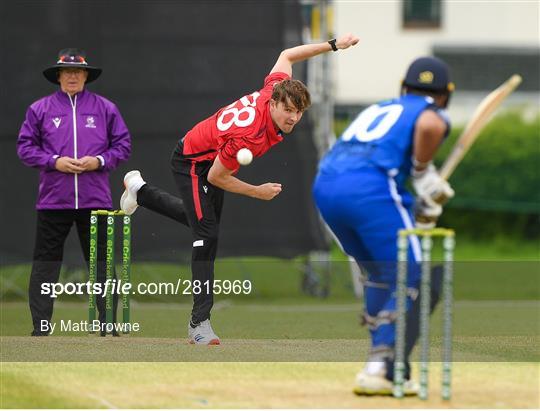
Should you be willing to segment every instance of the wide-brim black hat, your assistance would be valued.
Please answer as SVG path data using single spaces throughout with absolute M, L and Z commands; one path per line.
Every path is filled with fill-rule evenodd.
M 66 48 L 59 52 L 56 64 L 42 71 L 46 79 L 55 84 L 59 84 L 58 79 L 58 70 L 61 68 L 79 68 L 84 69 L 89 73 L 86 82 L 87 84 L 97 79 L 102 74 L 102 69 L 97 67 L 91 66 L 86 62 L 86 54 L 83 50 L 75 48 Z

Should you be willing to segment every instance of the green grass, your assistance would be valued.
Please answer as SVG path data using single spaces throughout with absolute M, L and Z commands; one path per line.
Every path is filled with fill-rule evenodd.
M 430 376 L 430 396 L 428 401 L 411 398 L 401 400 L 377 397 L 357 397 L 352 394 L 354 375 L 362 365 L 358 363 L 217 363 L 173 363 L 2 363 L 2 378 L 0 388 L 0 407 L 5 408 L 191 408 L 203 409 L 214 408 L 370 408 L 534 408 L 539 408 L 538 364 L 516 363 L 459 363 L 454 366 L 453 396 L 450 403 L 440 400 L 440 364 L 432 364 Z
M 490 242 L 483 242 L 462 237 L 457 233 L 455 281 L 455 299 L 507 300 L 540 299 L 540 265 L 539 244 L 534 241 L 520 241 L 508 238 L 497 238 Z M 235 301 L 270 301 L 276 298 L 294 300 L 300 303 L 317 299 L 303 294 L 301 286 L 304 272 L 305 259 L 283 260 L 264 257 L 256 258 L 219 259 L 216 264 L 216 279 L 225 280 L 250 280 L 254 286 L 250 295 L 239 295 L 232 297 Z M 319 291 L 328 281 L 330 294 L 326 300 L 330 302 L 353 302 L 354 300 L 348 260 L 336 246 L 331 251 L 332 263 L 330 267 L 329 275 L 325 275 L 323 264 L 314 264 Z M 190 270 L 188 265 L 183 265 L 134 262 L 132 269 L 132 279 L 135 284 L 142 282 L 165 282 L 176 283 L 178 279 L 190 279 Z M 24 264 L 12 266 L 2 266 L 0 272 L 0 297 L 5 301 L 26 300 L 30 265 Z M 189 304 L 192 297 L 183 295 L 171 296 L 147 296 L 136 296 L 139 301 L 152 302 L 177 302 Z M 85 282 L 87 278 L 86 272 L 82 270 L 62 271 L 61 282 Z M 434 247 L 432 259 L 441 260 L 441 245 Z M 83 298 L 64 296 L 63 301 L 82 301 Z
M 276 301 L 270 304 L 236 303 L 230 301 L 218 303 L 213 312 L 212 325 L 232 349 L 220 348 L 218 356 L 211 356 L 214 351 L 200 351 L 204 357 L 194 357 L 190 360 L 204 361 L 354 361 L 360 352 L 367 350 L 369 338 L 367 329 L 359 326 L 360 304 L 331 304 L 324 302 L 305 304 L 292 304 L 287 301 Z M 454 331 L 456 351 L 460 360 L 481 361 L 540 361 L 540 301 L 457 301 L 454 306 Z M 61 338 L 25 339 L 31 329 L 27 304 L 18 302 L 1 304 L 2 361 L 35 361 L 47 359 L 61 361 L 88 360 L 87 353 L 97 342 L 102 345 L 105 339 L 89 338 L 85 332 L 68 332 L 59 330 L 61 320 L 78 322 L 88 319 L 85 304 L 66 303 L 57 305 L 53 320 L 57 325 L 54 337 L 70 337 L 65 340 Z M 144 303 L 133 306 L 132 321 L 140 323 L 141 330 L 127 339 L 116 339 L 110 347 L 128 346 L 118 352 L 126 356 L 124 360 L 172 361 L 190 361 L 181 343 L 185 342 L 190 306 L 185 304 L 160 304 Z M 440 308 L 434 315 L 431 334 L 434 348 L 439 347 L 442 327 Z M 54 350 L 56 344 L 64 349 Z M 72 337 L 83 337 L 78 341 Z M 97 353 L 91 350 L 91 357 Z
M 358 398 L 351 394 L 354 378 L 369 348 L 368 331 L 358 325 L 362 302 L 348 297 L 334 297 L 324 300 L 304 296 L 285 289 L 298 285 L 282 273 L 275 273 L 286 296 L 281 298 L 242 299 L 217 297 L 212 322 L 223 343 L 220 347 L 191 346 L 186 343 L 186 327 L 190 309 L 189 298 L 180 299 L 176 302 L 133 303 L 131 320 L 140 322 L 142 331 L 129 337 L 103 338 L 77 333 L 56 333 L 53 337 L 37 338 L 28 337 L 31 327 L 27 302 L 0 302 L 0 408 L 317 408 L 538 408 L 540 395 L 537 382 L 540 377 L 540 305 L 534 276 L 528 282 L 519 280 L 519 272 L 511 266 L 495 262 L 484 274 L 461 273 L 456 280 L 456 291 L 463 298 L 469 293 L 476 298 L 456 300 L 454 308 L 453 400 L 448 404 L 439 398 L 441 345 L 441 311 L 437 309 L 431 322 L 431 332 L 430 398 L 426 403 L 414 398 L 401 401 L 390 398 Z M 85 302 L 60 302 L 55 307 L 54 321 L 67 320 L 81 321 L 88 315 Z M 165 278 L 176 275 L 178 268 L 148 265 L 145 269 Z M 505 296 L 509 298 L 485 300 L 489 296 Z
M 12 301 L 1 300 L 0 308 L 0 408 L 316 408 L 539 408 L 540 316 L 538 261 L 487 261 L 481 260 L 456 262 L 454 321 L 453 399 L 449 404 L 439 398 L 441 345 L 441 311 L 437 309 L 431 322 L 432 337 L 430 398 L 426 403 L 414 398 L 401 401 L 390 398 L 358 398 L 351 394 L 354 378 L 369 348 L 368 331 L 358 325 L 362 302 L 353 299 L 346 262 L 336 264 L 332 270 L 330 298 L 323 299 L 306 296 L 300 292 L 301 273 L 298 261 L 261 260 L 222 261 L 218 264 L 217 277 L 249 279 L 254 283 L 254 293 L 248 297 L 218 296 L 211 320 L 223 343 L 220 347 L 191 346 L 186 343 L 186 329 L 191 303 L 190 297 L 153 298 L 153 302 L 135 301 L 132 306 L 132 321 L 140 322 L 142 331 L 129 337 L 103 338 L 77 333 L 60 333 L 44 338 L 27 337 L 31 328 L 28 306 L 14 291 Z M 187 267 L 164 264 L 136 264 L 132 270 L 136 281 L 174 281 L 180 276 L 184 279 Z M 87 304 L 83 301 L 61 298 L 55 305 L 54 321 L 67 320 L 81 321 L 87 318 Z M 2 272 L 2 287 L 13 282 L 24 290 L 28 280 L 28 266 L 19 266 Z M 69 282 L 77 279 L 77 273 L 67 273 Z
M 0 309 L 0 408 L 314 408 L 318 407 L 337 408 L 538 408 L 538 386 L 540 353 L 539 301 L 456 301 L 454 313 L 453 363 L 453 397 L 450 403 L 440 401 L 441 313 L 437 310 L 431 322 L 430 400 L 423 402 L 414 398 L 400 401 L 390 398 L 358 398 L 351 394 L 355 373 L 363 366 L 359 362 L 369 350 L 369 338 L 367 330 L 358 326 L 359 303 L 333 304 L 323 301 L 294 304 L 289 300 L 260 304 L 229 301 L 218 302 L 213 313 L 213 326 L 222 338 L 222 346 L 194 346 L 186 343 L 186 324 L 190 309 L 189 304 L 140 303 L 133 306 L 132 319 L 141 323 L 141 332 L 130 336 L 100 338 L 82 333 L 57 333 L 50 337 L 35 338 L 27 336 L 30 326 L 27 304 L 22 302 L 2 302 Z M 84 303 L 58 303 L 55 310 L 54 321 L 86 319 L 87 311 Z M 418 364 L 413 364 L 414 375 L 417 379 Z M 415 351 L 413 361 L 419 359 Z

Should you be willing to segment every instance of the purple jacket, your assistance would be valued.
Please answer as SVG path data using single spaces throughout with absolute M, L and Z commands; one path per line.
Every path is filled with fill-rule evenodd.
M 119 163 L 128 159 L 131 151 L 131 136 L 116 106 L 106 99 L 84 89 L 72 98 L 66 93 L 58 91 L 35 102 L 28 109 L 18 137 L 17 152 L 19 157 L 25 165 L 40 169 L 39 191 L 36 209 L 75 209 L 90 208 L 94 209 L 113 208 L 109 180 L 109 172 L 117 167 Z M 68 156 L 74 158 L 81 158 L 88 155 L 99 157 L 102 165 L 98 170 L 79 174 L 68 174 L 60 172 L 54 168 L 57 157 Z

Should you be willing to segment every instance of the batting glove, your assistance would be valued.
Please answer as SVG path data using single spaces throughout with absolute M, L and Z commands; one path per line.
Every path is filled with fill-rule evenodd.
M 429 164 L 427 168 L 421 171 L 417 171 L 413 169 L 412 174 L 411 172 L 413 178 L 412 183 L 416 193 L 420 197 L 424 199 L 429 199 L 436 204 L 443 205 L 454 196 L 455 192 L 451 187 L 448 182 L 441 178 L 433 164 Z
M 442 213 L 442 206 L 434 201 L 429 197 L 417 197 L 414 210 L 415 212 L 416 228 L 425 229 L 431 229 L 435 227 L 438 219 Z

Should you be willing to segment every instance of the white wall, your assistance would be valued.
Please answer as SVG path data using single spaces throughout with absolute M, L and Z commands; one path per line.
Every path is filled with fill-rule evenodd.
M 399 89 L 399 84 L 409 63 L 415 58 L 422 55 L 429 55 L 434 44 L 444 45 L 527 46 L 539 47 L 540 32 L 539 27 L 540 9 L 538 0 L 492 0 L 488 1 L 474 0 L 469 1 L 443 0 L 442 24 L 440 29 L 402 29 L 402 0 L 334 0 L 334 29 L 337 34 L 351 32 L 357 34 L 361 39 L 361 43 L 353 49 L 336 53 L 333 63 L 336 104 L 349 104 L 370 102 L 396 95 Z

